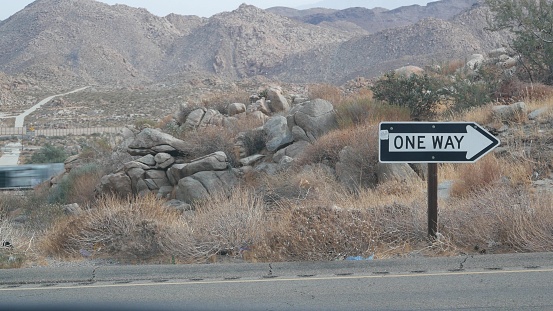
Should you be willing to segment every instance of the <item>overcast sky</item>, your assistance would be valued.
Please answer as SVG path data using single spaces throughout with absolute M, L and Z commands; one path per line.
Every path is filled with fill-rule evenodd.
M 205 17 L 209 17 L 217 13 L 225 11 L 231 11 L 239 7 L 243 3 L 250 4 L 263 9 L 276 6 L 282 6 L 294 8 L 319 7 L 325 4 L 335 9 L 341 9 L 354 6 L 362 6 L 370 8 L 381 7 L 392 9 L 401 6 L 416 4 L 424 5 L 432 1 L 418 0 L 235 0 L 210 0 L 206 1 L 192 0 L 101 0 L 101 2 L 112 4 L 125 4 L 134 7 L 138 7 L 145 8 L 152 13 L 159 16 L 165 16 L 170 13 L 174 13 L 182 15 L 195 15 Z M 28 4 L 33 2 L 33 0 L 1 0 L 0 21 L 5 19 L 22 9 Z

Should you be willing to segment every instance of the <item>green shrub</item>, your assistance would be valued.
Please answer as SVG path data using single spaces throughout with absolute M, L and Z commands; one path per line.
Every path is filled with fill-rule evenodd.
M 58 147 L 50 144 L 46 144 L 38 151 L 32 155 L 28 162 L 28 163 L 32 164 L 43 163 L 63 163 L 68 156 L 63 147 Z
M 471 108 L 485 105 L 495 100 L 506 96 L 511 97 L 506 94 L 502 94 L 501 87 L 509 82 L 511 79 L 506 77 L 496 65 L 483 65 L 478 71 L 470 74 L 462 71 L 457 73 L 454 80 L 449 87 L 450 93 L 448 94 L 453 103 L 453 111 L 462 111 Z
M 435 115 L 437 106 L 443 97 L 448 93 L 447 89 L 443 88 L 443 83 L 437 79 L 427 75 L 413 75 L 406 77 L 398 75 L 394 72 L 389 72 L 376 82 L 371 89 L 373 91 L 375 99 L 384 101 L 391 105 L 402 106 L 407 106 L 410 110 L 410 115 L 412 120 L 427 120 L 432 119 Z
M 101 166 L 91 163 L 71 170 L 69 174 L 65 176 L 57 186 L 50 191 L 48 198 L 48 202 L 52 204 L 56 203 L 59 204 L 66 204 L 73 203 L 86 204 L 94 199 L 94 188 L 103 174 L 103 170 Z

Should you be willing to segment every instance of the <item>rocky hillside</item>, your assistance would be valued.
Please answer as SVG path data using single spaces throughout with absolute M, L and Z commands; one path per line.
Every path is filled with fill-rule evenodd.
M 374 77 L 384 71 L 409 64 L 421 66 L 457 55 L 465 57 L 473 53 L 500 46 L 505 41 L 503 36 L 484 34 L 482 20 L 473 20 L 473 14 L 466 11 L 486 13 L 479 5 L 473 5 L 476 0 L 443 0 L 424 7 L 412 6 L 389 11 L 356 8 L 342 11 L 316 10 L 307 15 L 289 13 L 290 18 L 244 4 L 234 11 L 217 14 L 210 19 L 172 14 L 165 17 L 158 17 L 145 10 L 121 5 L 112 6 L 92 0 L 38 0 L 0 24 L 0 70 L 9 75 L 24 74 L 37 80 L 66 85 L 98 84 L 103 85 L 141 85 L 160 82 L 167 83 L 210 76 L 229 81 L 244 78 L 261 77 L 289 82 L 320 82 L 341 83 L 359 75 Z M 439 16 L 448 20 L 424 17 Z
M 342 10 L 309 9 L 305 10 L 296 10 L 287 8 L 277 7 L 268 9 L 267 11 L 289 17 L 302 22 L 324 27 L 361 32 L 365 34 L 372 34 L 387 29 L 411 25 L 425 18 L 436 18 L 447 20 L 461 13 L 466 11 L 478 3 L 478 0 L 442 0 L 444 1 L 430 2 L 427 6 L 414 5 L 402 7 L 392 10 L 388 10 L 380 8 L 371 9 L 359 7 L 354 7 Z

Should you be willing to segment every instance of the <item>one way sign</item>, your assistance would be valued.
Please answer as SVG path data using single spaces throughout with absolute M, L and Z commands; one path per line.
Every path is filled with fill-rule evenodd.
M 479 125 L 473 122 L 403 122 L 399 123 L 391 122 L 381 122 L 379 136 L 380 144 L 379 161 L 386 163 L 400 162 L 407 163 L 470 163 L 476 161 L 499 145 L 500 141 Z

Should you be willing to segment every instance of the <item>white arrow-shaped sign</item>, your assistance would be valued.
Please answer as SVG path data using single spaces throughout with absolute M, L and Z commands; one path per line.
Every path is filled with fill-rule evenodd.
M 430 123 L 426 122 L 404 122 L 400 123 L 384 122 L 380 124 L 380 162 L 453 162 L 474 162 L 500 144 L 499 140 L 475 123 L 447 122 Z
M 395 134 L 389 133 L 389 138 L 390 142 L 389 147 L 389 152 L 415 152 L 450 151 L 466 152 L 466 159 L 470 159 L 494 142 L 472 127 L 472 126 L 466 125 L 466 133 L 399 133 Z

